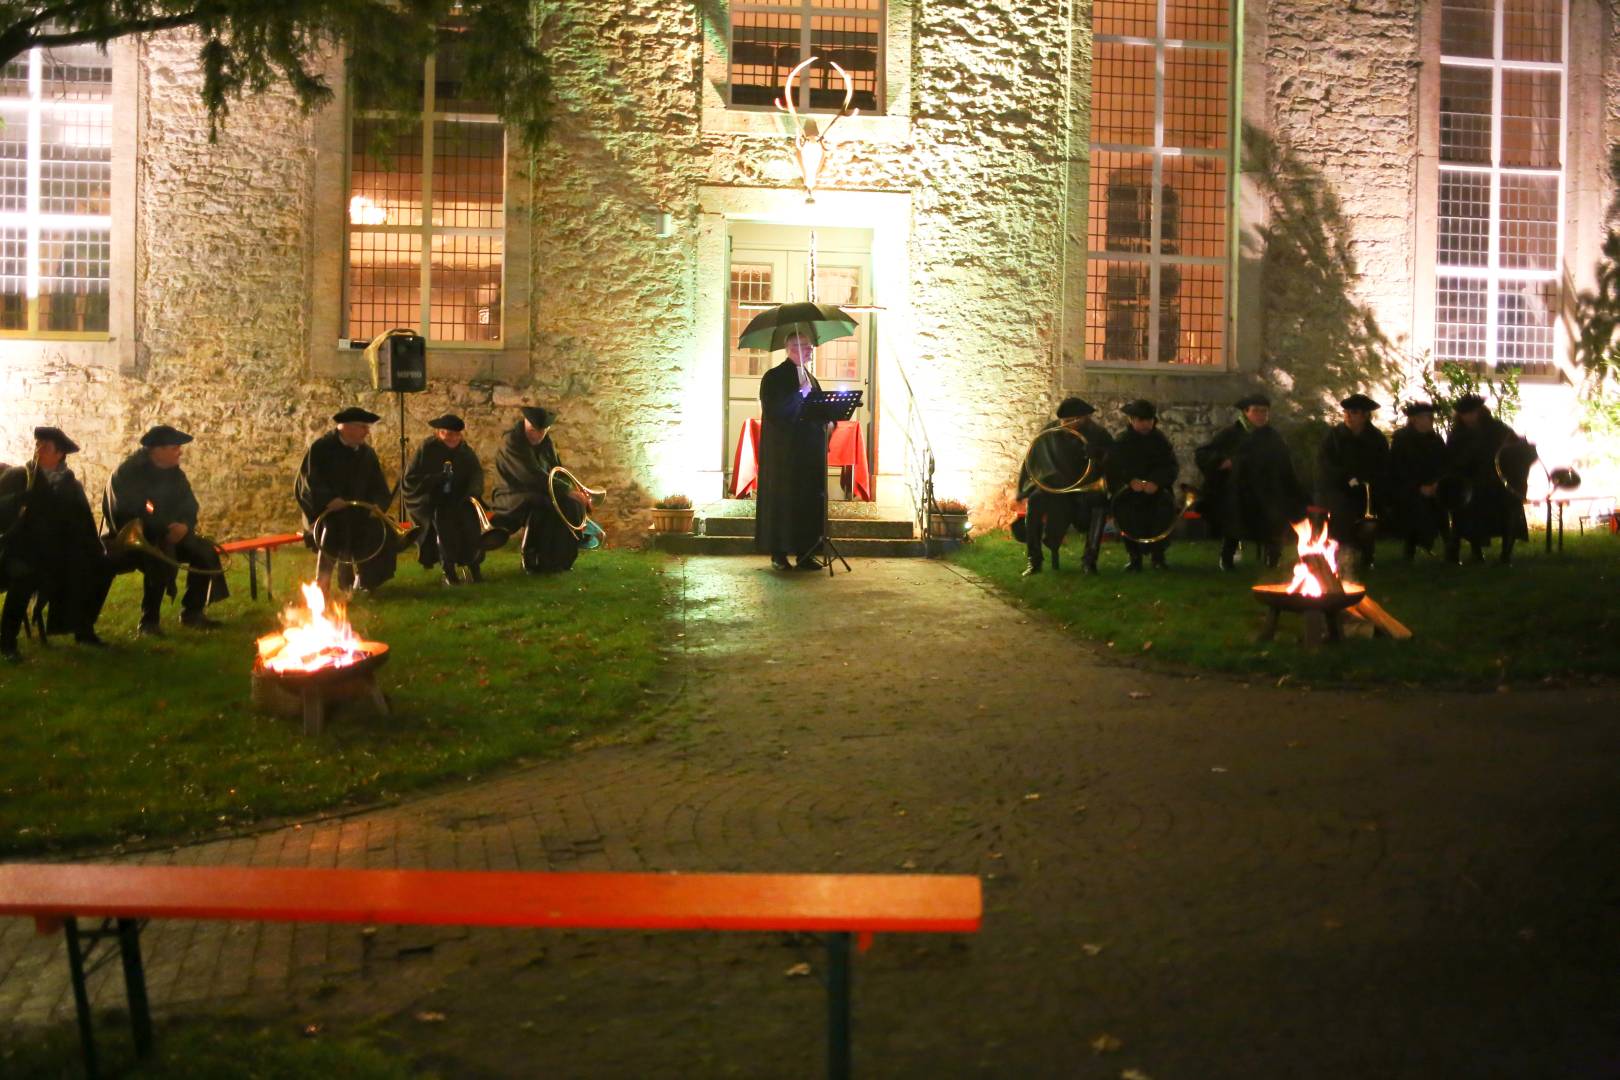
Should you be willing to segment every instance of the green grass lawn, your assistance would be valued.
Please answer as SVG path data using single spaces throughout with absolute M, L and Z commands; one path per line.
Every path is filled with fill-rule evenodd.
M 364 700 L 331 711 L 322 736 L 305 738 L 301 720 L 261 716 L 250 705 L 250 670 L 257 636 L 277 627 L 279 610 L 314 563 L 302 549 L 286 548 L 276 558 L 276 604 L 248 599 L 245 563 L 232 569 L 232 597 L 210 611 L 226 625 L 210 633 L 182 629 L 174 605 L 165 606 L 163 639 L 136 639 L 140 576 L 119 577 L 98 628 L 113 647 L 95 652 L 61 638 L 45 649 L 24 638 L 25 663 L 0 668 L 0 854 L 183 837 L 273 817 L 368 803 L 453 777 L 466 777 L 524 757 L 544 755 L 645 711 L 664 665 L 674 593 L 661 556 L 617 551 L 585 552 L 569 574 L 525 576 L 512 550 L 493 554 L 482 586 L 451 589 L 406 557 L 395 580 L 350 609 L 360 636 L 390 644 L 390 658 L 379 674 L 393 714 L 381 719 Z
M 1099 576 L 1082 576 L 1077 536 L 1064 546 L 1064 571 L 1023 578 L 1024 548 L 1000 530 L 965 547 L 953 557 L 1016 601 L 1060 621 L 1068 629 L 1121 655 L 1170 665 L 1303 681 L 1481 687 L 1620 675 L 1620 539 L 1609 535 L 1567 536 L 1563 553 L 1544 553 L 1539 534 L 1516 550 L 1514 565 L 1449 566 L 1423 554 L 1411 566 L 1400 562 L 1398 542 L 1380 543 L 1381 563 L 1365 577 L 1370 595 L 1415 632 L 1412 641 L 1352 638 L 1313 654 L 1300 648 L 1296 617 L 1285 615 L 1275 641 L 1257 644 L 1264 610 L 1248 593 L 1257 581 L 1286 581 L 1294 557 L 1286 548 L 1281 569 L 1267 573 L 1242 564 L 1230 575 L 1217 570 L 1217 545 L 1211 541 L 1176 543 L 1169 551 L 1170 572 L 1125 574 L 1125 555 L 1119 543 L 1105 544 Z

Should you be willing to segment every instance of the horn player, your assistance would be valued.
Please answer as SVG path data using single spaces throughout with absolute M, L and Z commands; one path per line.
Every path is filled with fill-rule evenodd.
M 214 545 L 196 534 L 199 506 L 185 472 L 180 466 L 185 447 L 194 437 L 165 423 L 153 427 L 140 438 L 140 447 L 127 457 L 109 479 L 102 501 L 103 536 L 112 555 L 112 570 L 116 574 L 138 569 L 144 579 L 138 635 L 161 636 L 160 615 L 164 595 L 175 595 L 179 568 L 141 551 L 117 551 L 112 542 L 123 528 L 138 520 L 145 543 L 190 568 L 181 602 L 181 625 L 195 629 L 211 629 L 220 625 L 206 614 L 206 607 L 230 595 Z
M 1318 501 L 1329 510 L 1329 530 L 1335 540 L 1357 552 L 1360 570 L 1368 570 L 1374 567 L 1378 518 L 1386 500 L 1390 450 L 1387 439 L 1371 422 L 1372 414 L 1381 407 L 1377 401 L 1359 392 L 1342 399 L 1343 421 L 1332 429 L 1319 446 L 1317 462 Z
M 103 645 L 94 628 L 112 580 L 87 496 L 65 459 L 80 448 L 58 427 L 34 428 L 35 452 L 29 464 L 0 471 L 0 587 L 6 590 L 0 613 L 0 658 L 13 663 L 21 659 L 17 644 L 29 600 L 36 596 L 49 612 L 42 629 L 50 633 L 72 632 L 79 643 L 96 646 Z
M 396 565 L 396 547 L 384 533 L 386 527 L 371 510 L 346 504 L 365 503 L 381 512 L 391 500 L 391 490 L 375 450 L 369 444 L 370 429 L 380 416 L 354 405 L 333 415 L 334 428 L 316 439 L 305 454 L 295 485 L 295 496 L 304 518 L 306 544 L 319 552 L 316 572 L 318 585 L 327 592 L 334 566 L 347 555 L 355 570 L 351 588 L 356 592 L 373 590 L 394 576 Z M 315 521 L 328 511 L 333 511 L 323 522 L 323 535 L 317 539 L 312 531 Z
M 521 547 L 522 565 L 528 573 L 552 573 L 571 569 L 580 549 L 577 535 L 556 509 L 570 498 L 588 513 L 591 499 L 586 493 L 558 478 L 554 499 L 551 471 L 561 464 L 550 433 L 558 417 L 552 410 L 538 406 L 522 407 L 522 417 L 506 434 L 496 460 L 497 481 L 492 491 L 492 505 L 497 512 L 493 523 L 513 531 L 524 529 Z
M 463 584 L 457 566 L 464 568 L 470 581 L 481 582 L 480 564 L 485 556 L 480 543 L 480 523 L 471 499 L 483 497 L 484 475 L 479 457 L 465 440 L 465 422 L 459 416 L 447 413 L 427 422 L 433 433 L 421 442 L 408 465 L 402 484 L 403 498 L 410 517 L 418 526 L 418 557 L 423 567 L 442 565 L 443 583 L 449 587 Z
M 1145 541 L 1132 540 L 1126 533 L 1145 534 L 1122 519 L 1134 512 L 1147 519 L 1167 501 L 1174 505 L 1173 486 L 1179 472 L 1178 460 L 1169 439 L 1158 429 L 1156 406 L 1148 400 L 1138 399 L 1124 405 L 1121 410 L 1127 418 L 1127 424 L 1116 437 L 1108 461 L 1109 488 L 1114 492 L 1114 512 L 1128 557 L 1127 571 L 1141 572 L 1143 554 L 1149 554 L 1154 570 L 1167 569 L 1165 554 L 1169 538 Z

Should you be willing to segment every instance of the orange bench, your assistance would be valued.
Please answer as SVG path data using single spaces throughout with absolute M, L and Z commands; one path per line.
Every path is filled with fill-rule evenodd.
M 276 548 L 303 541 L 303 533 L 293 533 L 262 536 L 254 539 L 228 542 L 219 546 L 218 550 L 223 554 L 245 553 L 248 558 L 250 581 L 250 598 L 256 600 L 258 587 L 257 560 L 259 553 L 263 553 L 265 568 L 266 596 L 273 601 L 272 570 L 271 553 Z
M 853 934 L 864 951 L 875 932 L 976 932 L 983 916 L 979 878 L 941 875 L 582 873 L 243 868 L 73 864 L 0 864 L 0 915 L 33 917 L 41 933 L 64 932 L 87 1072 L 96 1074 L 96 1058 L 83 963 L 101 939 L 118 940 L 137 1054 L 147 1055 L 153 1040 L 139 940 L 143 920 L 162 918 L 376 924 L 678 930 L 792 931 L 825 933 L 828 952 L 828 1075 L 850 1076 L 850 947 Z M 104 919 L 100 929 L 80 930 L 78 918 Z

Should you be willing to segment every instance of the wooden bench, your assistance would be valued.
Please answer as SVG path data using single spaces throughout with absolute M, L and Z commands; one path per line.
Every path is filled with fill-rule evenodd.
M 156 918 L 334 923 L 622 929 L 813 932 L 827 935 L 828 1075 L 840 1078 L 850 1076 L 850 948 L 853 934 L 863 952 L 876 932 L 976 932 L 983 916 L 980 879 L 969 875 L 577 873 L 187 867 L 89 864 L 0 864 L 0 915 L 33 917 L 41 934 L 63 931 L 87 1072 L 94 1077 L 97 1066 L 84 964 L 102 939 L 117 940 L 137 1055 L 147 1056 L 153 1041 L 139 936 L 143 921 Z M 79 918 L 103 919 L 98 929 L 80 929 Z
M 256 600 L 258 589 L 257 562 L 259 552 L 263 553 L 265 568 L 265 584 L 267 597 L 273 601 L 272 568 L 272 549 L 303 541 L 303 533 L 265 535 L 249 540 L 232 541 L 219 545 L 218 550 L 223 554 L 246 553 L 248 560 L 250 583 L 250 598 Z

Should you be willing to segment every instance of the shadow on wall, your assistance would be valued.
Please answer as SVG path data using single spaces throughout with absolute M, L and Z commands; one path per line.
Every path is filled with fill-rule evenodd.
M 1351 248 L 1350 226 L 1335 192 L 1318 169 L 1306 163 L 1260 129 L 1244 125 L 1244 172 L 1267 202 L 1267 222 L 1243 232 L 1241 257 L 1249 264 L 1260 263 L 1263 329 L 1260 375 L 1270 389 L 1283 416 L 1298 421 L 1337 417 L 1337 401 L 1351 392 L 1385 386 L 1405 367 L 1400 352 L 1381 330 L 1372 311 L 1356 297 L 1360 276 Z

